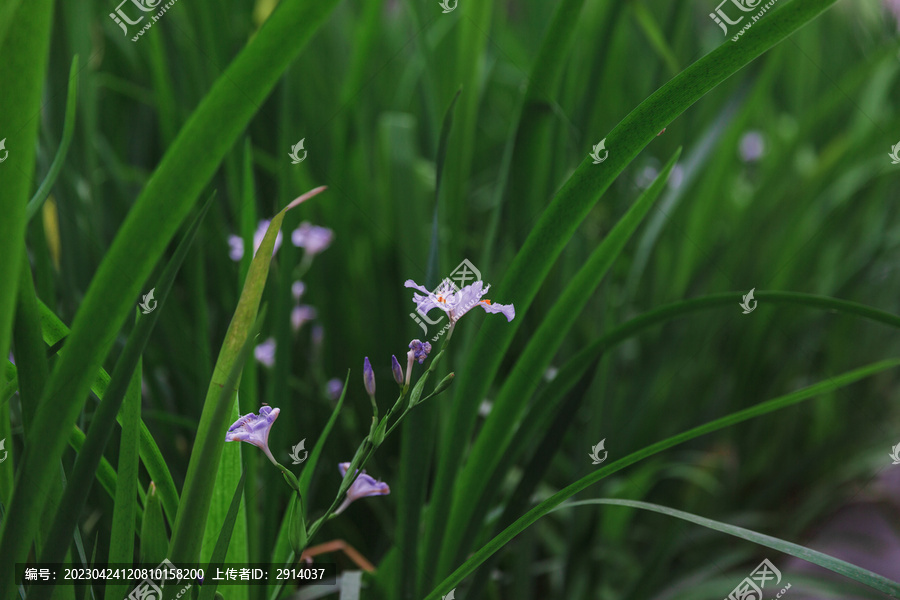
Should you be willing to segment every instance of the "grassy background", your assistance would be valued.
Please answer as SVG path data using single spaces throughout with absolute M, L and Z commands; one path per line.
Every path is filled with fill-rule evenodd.
M 713 1 L 482 2 L 442 14 L 437 2 L 346 1 L 329 8 L 296 1 L 283 9 L 315 12 L 324 24 L 298 33 L 291 47 L 270 43 L 256 60 L 285 66 L 269 94 L 263 72 L 256 87 L 225 72 L 275 7 L 273 0 L 179 1 L 135 43 L 107 15 L 116 7 L 102 0 L 56 3 L 41 105 L 26 124 L 37 129 L 34 176 L 11 162 L 34 192 L 47 173 L 62 134 L 71 57 L 80 56 L 76 131 L 61 173 L 39 216 L 28 224 L 26 244 L 36 296 L 69 325 L 138 197 L 146 219 L 166 221 L 158 252 L 177 227 L 149 190 L 219 191 L 142 355 L 142 419 L 155 439 L 178 490 L 182 490 L 207 388 L 250 262 L 229 260 L 227 236 L 251 237 L 258 223 L 313 186 L 328 185 L 328 191 L 287 214 L 262 299 L 268 306 L 260 338 L 276 338 L 276 366 L 247 365 L 241 382 L 240 413 L 255 412 L 263 402 L 283 409 L 269 442 L 281 462 L 301 438 L 312 448 L 333 409 L 325 381 L 351 373 L 347 397 L 304 502 L 312 516 L 329 505 L 339 484 L 337 462 L 349 461 L 368 426 L 370 408 L 360 379 L 363 356 L 372 359 L 383 413 L 393 399 L 389 360 L 422 332 L 413 321 L 408 277 L 430 287 L 466 257 L 479 268 L 495 302 L 516 303 L 514 286 L 499 285 L 541 214 L 592 148 L 649 95 L 720 44 L 733 44 L 708 17 Z M 845 0 L 703 96 L 628 164 L 567 242 L 527 311 L 517 311 L 518 330 L 485 397 L 494 400 L 525 346 L 589 256 L 679 147 L 683 150 L 661 197 L 585 305 L 550 363 L 559 367 L 604 333 L 646 311 L 684 299 L 756 288 L 759 306 L 743 316 L 736 300 L 649 329 L 613 348 L 580 382 L 557 421 L 547 420 L 509 462 L 491 483 L 496 495 L 471 521 L 447 523 L 474 535 L 443 557 L 431 494 L 456 489 L 448 478 L 438 485 L 438 448 L 463 466 L 472 440 L 451 437 L 460 399 L 451 392 L 422 406 L 379 450 L 366 470 L 391 485 L 392 495 L 358 502 L 326 525 L 314 543 L 342 538 L 377 566 L 363 597 L 421 598 L 492 535 L 503 507 L 537 458 L 546 461 L 533 490 L 543 499 L 593 470 L 587 451 L 604 437 L 612 460 L 705 422 L 898 353 L 892 329 L 843 314 L 766 301 L 763 291 L 790 291 L 845 299 L 897 314 L 900 289 L 894 276 L 900 249 L 896 172 L 886 154 L 900 139 L 896 22 L 876 0 Z M 802 543 L 842 505 L 880 495 L 873 478 L 891 465 L 886 454 L 897 438 L 896 372 L 891 370 L 766 417 L 691 442 L 607 478 L 584 495 L 646 500 Z M 552 513 L 499 552 L 495 577 L 456 591 L 459 598 L 662 598 L 684 582 L 703 581 L 690 597 L 722 597 L 762 559 L 759 548 L 676 520 L 627 508 L 598 507 Z M 249 445 L 239 453 L 247 471 L 245 557 L 270 561 L 289 496 L 277 472 Z M 241 108 L 219 107 L 223 133 L 234 127 L 237 140 L 179 146 L 177 177 L 150 184 L 156 168 L 218 79 Z M 288 239 L 303 219 L 335 230 L 335 240 L 302 278 L 319 318 L 295 335 L 290 329 L 291 291 L 302 254 Z M 102 562 L 109 551 L 114 501 L 96 484 L 77 523 L 85 557 Z M 460 322 L 438 376 L 465 368 L 483 320 L 503 318 L 476 311 Z M 106 274 L 146 293 L 158 277 L 137 246 L 134 270 Z M 443 116 L 460 85 L 437 202 L 435 161 Z M 27 410 L 17 396 L 9 403 L 11 466 L 20 459 Z M 739 144 L 750 131 L 761 134 L 765 149 L 758 161 L 743 161 Z M 112 373 L 131 328 L 117 329 L 104 365 Z M 98 401 L 92 395 L 76 418 L 81 430 L 89 429 Z M 263 588 L 225 588 L 225 598 L 263 598 Z M 286 154 L 303 137 L 308 157 L 294 166 Z M 117 431 L 104 454 L 115 469 L 121 444 Z M 8 95 L 1 112 L 18 110 L 19 95 Z M 27 153 L 8 132 L 10 157 Z M 15 279 L 17 256 L 10 254 L 4 277 Z M 13 479 L 0 477 L 5 507 Z M 69 470 L 75 452 L 66 450 L 61 464 Z M 142 469 L 139 486 L 146 491 L 151 478 Z M 532 393 L 517 402 L 535 407 Z

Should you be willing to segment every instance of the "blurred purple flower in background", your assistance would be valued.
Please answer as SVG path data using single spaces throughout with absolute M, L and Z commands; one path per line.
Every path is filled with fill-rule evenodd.
M 883 0 L 883 5 L 885 9 L 891 13 L 897 21 L 897 27 L 900 32 L 900 0 Z
M 242 259 L 244 251 L 244 245 L 243 240 L 240 236 L 234 235 L 229 235 L 228 239 L 229 249 L 229 257 L 236 262 Z M 254 257 L 262 242 L 271 220 L 261 220 L 254 234 Z M 273 248 L 273 257 L 282 243 L 282 232 L 278 231 Z
M 257 361 L 269 368 L 274 367 L 276 344 L 274 338 L 270 337 L 260 344 L 254 349 L 254 354 Z
M 320 253 L 329 247 L 333 238 L 333 231 L 328 228 L 313 225 L 305 220 L 297 229 L 292 232 L 292 241 L 295 246 L 304 248 L 307 254 L 311 256 Z
M 292 294 L 295 300 L 299 301 L 305 291 L 305 285 L 302 281 L 294 281 L 291 288 Z
M 763 138 L 760 132 L 756 131 L 749 131 L 742 136 L 739 146 L 741 157 L 744 162 L 754 162 L 760 159 L 765 154 L 765 146 Z
M 241 260 L 243 253 L 243 241 L 241 237 L 234 235 L 229 235 L 228 239 L 229 249 L 229 255 L 230 259 L 236 262 Z
M 240 417 L 229 429 L 225 437 L 225 442 L 236 441 L 244 441 L 261 448 L 273 464 L 279 465 L 268 448 L 268 438 L 270 430 L 280 412 L 280 408 L 273 408 L 265 405 L 260 408 L 258 415 L 251 413 Z
M 329 397 L 333 400 L 338 400 L 342 394 L 344 385 L 342 381 L 336 378 L 334 378 L 329 380 L 326 384 L 327 390 Z
M 344 511 L 350 503 L 360 498 L 379 495 L 386 495 L 390 493 L 389 485 L 384 482 L 378 481 L 366 474 L 365 469 L 358 476 L 347 492 L 347 497 L 334 513 L 336 515 Z M 350 466 L 349 462 L 341 463 L 338 465 L 342 479 L 345 475 Z
M 292 310 L 290 319 L 291 319 L 292 330 L 296 333 L 304 323 L 308 322 L 316 318 L 317 313 L 314 307 L 307 305 L 297 305 Z

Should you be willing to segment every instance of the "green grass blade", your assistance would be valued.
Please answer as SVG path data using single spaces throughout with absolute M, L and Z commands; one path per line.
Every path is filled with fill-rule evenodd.
M 25 206 L 32 183 L 34 168 L 34 151 L 41 108 L 41 96 L 47 68 L 53 8 L 53 0 L 41 0 L 27 3 L 5 2 L 0 12 L 0 53 L 8 59 L 0 62 L 0 88 L 3 92 L 5 110 L 0 111 L 0 131 L 4 137 L 6 157 L 3 166 L 2 183 L 3 193 L 0 197 L 0 265 L 0 281 L 5 282 L 0 288 L 0 357 L 8 357 L 22 258 L 25 254 Z M 0 576 L 0 581 L 12 582 L 12 572 L 6 572 Z M 52 460 L 47 465 L 55 466 L 58 461 Z M 7 586 L 6 590 L 10 596 L 13 588 Z
M 595 471 L 561 490 L 532 509 L 474 553 L 471 557 L 428 594 L 425 600 L 436 600 L 453 588 L 476 568 L 522 531 L 575 494 L 628 466 L 679 444 L 728 427 L 799 403 L 820 394 L 833 391 L 880 372 L 900 366 L 900 359 L 895 358 L 878 362 L 843 374 L 714 420 L 646 447 Z
M 46 402 L 39 406 L 35 430 L 41 433 L 27 444 L 21 465 L 28 478 L 16 486 L 0 541 L 0 598 L 12 595 L 13 565 L 24 558 L 35 531 L 54 469 L 64 451 L 67 435 L 80 410 L 92 380 L 155 263 L 221 162 L 286 68 L 337 4 L 337 0 L 310 3 L 303 0 L 284 0 L 220 76 L 179 133 L 128 214 L 97 271 L 73 321 L 68 353 L 59 360 L 45 388 Z M 23 149 L 21 157 L 30 157 L 36 123 L 33 119 L 25 128 L 11 124 L 12 115 L 37 114 L 38 93 L 46 58 L 52 2 L 42 0 L 20 7 L 22 27 L 14 27 L 7 36 L 4 56 L 14 57 L 0 65 L 0 82 L 6 101 L 19 109 L 0 113 L 0 131 L 16 131 L 6 143 Z M 12 200 L 0 210 L 6 217 L 0 221 L 0 255 L 10 257 L 10 261 L 0 261 L 0 281 L 15 281 L 24 249 L 24 204 L 33 168 L 23 163 L 8 172 L 21 172 L 2 197 Z M 4 356 L 8 348 L 8 332 L 16 286 L 0 286 L 0 306 L 6 314 L 0 314 L 0 350 Z M 124 282 L 121 273 L 133 274 Z
M 226 555 L 234 528 L 238 515 L 238 510 L 242 502 L 245 477 L 242 473 L 227 512 L 214 549 L 211 555 L 210 563 L 221 563 L 226 562 Z M 218 583 L 213 579 L 201 588 L 199 600 L 213 600 Z
M 77 94 L 78 55 L 74 55 L 70 69 L 69 86 L 68 91 L 63 132 L 59 147 L 56 155 L 44 180 L 29 202 L 26 208 L 26 221 L 30 221 L 38 213 L 49 194 L 63 166 L 73 137 L 76 120 Z
M 759 22 L 742 37 L 741 43 L 735 44 L 726 42 L 688 67 L 645 100 L 604 137 L 610 157 L 600 165 L 594 165 L 585 150 L 585 159 L 556 195 L 531 232 L 500 284 L 496 286 L 497 297 L 515 304 L 518 313 L 524 316 L 554 263 L 580 223 L 612 182 L 649 142 L 655 139 L 660 130 L 707 93 L 751 61 L 826 10 L 836 0 L 794 0 Z M 427 529 L 439 537 L 447 520 L 460 440 L 468 440 L 475 425 L 478 406 L 495 376 L 522 319 L 508 323 L 501 319 L 485 320 L 457 383 L 453 402 L 455 409 L 448 431 L 441 444 L 435 487 L 432 496 L 435 500 L 430 509 Z
M 137 502 L 139 483 L 139 456 L 140 446 L 142 364 L 139 360 L 122 404 L 121 412 L 122 422 L 117 477 L 117 485 L 114 501 L 108 558 L 108 563 L 132 564 L 134 557 L 135 516 L 139 509 Z M 111 598 L 125 597 L 130 592 L 129 585 L 113 581 L 109 586 L 107 593 Z
M 445 572 L 460 546 L 465 525 L 472 519 L 473 498 L 479 497 L 490 481 L 487 476 L 504 457 L 505 451 L 514 434 L 514 428 L 509 426 L 519 422 L 526 406 L 521 399 L 531 397 L 556 352 L 613 263 L 646 216 L 664 188 L 669 174 L 682 152 L 678 149 L 652 183 L 639 197 L 592 253 L 584 265 L 572 279 L 535 332 L 499 393 L 454 488 L 454 500 L 449 523 L 441 544 L 441 555 L 438 572 Z
M 141 530 L 140 562 L 150 564 L 159 564 L 166 556 L 169 542 L 166 531 L 166 527 L 159 496 L 155 484 L 151 481 L 146 497 L 146 502 Z
M 555 508 L 551 512 L 571 507 L 590 505 L 607 505 L 622 506 L 646 510 L 681 519 L 690 522 L 755 543 L 804 560 L 859 582 L 866 586 L 884 593 L 893 598 L 900 598 L 900 584 L 887 578 L 842 560 L 800 545 L 750 530 L 660 505 L 638 501 L 615 499 L 591 499 L 564 504 Z

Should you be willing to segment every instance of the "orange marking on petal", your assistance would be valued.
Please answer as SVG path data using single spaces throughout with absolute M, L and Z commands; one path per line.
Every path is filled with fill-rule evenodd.
M 487 299 L 484 299 L 480 301 L 490 305 L 491 304 L 491 300 Z

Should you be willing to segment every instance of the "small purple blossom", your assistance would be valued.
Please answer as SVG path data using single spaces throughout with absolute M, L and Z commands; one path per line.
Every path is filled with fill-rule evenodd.
M 421 365 L 431 351 L 432 347 L 429 342 L 421 342 L 419 339 L 415 339 L 410 342 L 409 347 L 413 354 L 413 359 L 418 361 Z
M 255 347 L 254 354 L 257 361 L 269 368 L 274 367 L 276 343 L 274 338 L 270 337 L 260 344 Z
M 242 238 L 235 235 L 228 235 L 229 255 L 230 259 L 236 262 L 240 261 L 243 256 L 244 247 Z
M 365 497 L 390 494 L 390 490 L 387 483 L 376 480 L 370 476 L 363 470 L 357 477 L 347 492 L 347 497 L 334 513 L 336 515 L 342 512 L 355 500 Z M 342 479 L 351 465 L 349 462 L 338 464 Z
M 305 285 L 302 281 L 294 281 L 291 287 L 292 294 L 295 300 L 298 302 L 304 293 L 305 289 Z
M 261 448 L 273 464 L 279 466 L 268 447 L 268 439 L 271 428 L 280 413 L 280 409 L 265 405 L 260 408 L 258 415 L 251 413 L 240 417 L 229 429 L 225 437 L 225 442 L 236 441 L 244 441 Z
M 297 305 L 292 310 L 290 318 L 291 320 L 292 330 L 296 333 L 304 323 L 308 322 L 316 318 L 317 313 L 314 307 L 307 305 Z
M 751 131 L 744 134 L 740 141 L 740 153 L 741 157 L 744 162 L 754 162 L 760 159 L 765 152 L 765 146 L 763 138 L 760 132 L 756 131 Z
M 883 0 L 883 4 L 885 9 L 891 13 L 897 21 L 897 27 L 900 32 L 900 0 Z
M 392 373 L 394 378 L 398 385 L 403 386 L 403 371 L 401 366 L 396 356 L 392 354 Z
M 414 294 L 413 299 L 419 312 L 426 314 L 433 309 L 437 308 L 449 314 L 451 325 L 475 306 L 479 306 L 489 313 L 502 313 L 510 322 L 515 316 L 514 305 L 493 304 L 489 299 L 482 299 L 489 289 L 489 285 L 485 287 L 482 281 L 477 281 L 456 291 L 454 287 L 445 279 L 436 292 L 432 293 L 412 280 L 407 280 L 404 285 L 422 292 L 427 295 Z
M 312 256 L 322 252 L 329 247 L 333 239 L 333 231 L 328 228 L 313 225 L 305 220 L 297 229 L 292 232 L 292 241 L 295 246 L 304 248 L 307 254 Z
M 229 257 L 236 262 L 242 259 L 244 252 L 244 243 L 242 237 L 235 235 L 229 235 L 228 239 L 229 249 Z M 271 220 L 263 220 L 259 222 L 257 229 L 254 234 L 253 246 L 254 246 L 253 254 L 255 256 L 269 226 Z M 282 233 L 278 230 L 273 248 L 273 257 L 282 243 Z
M 343 392 L 343 388 L 344 384 L 340 379 L 334 378 L 329 380 L 326 384 L 327 391 L 329 396 L 332 400 L 338 400 Z
M 365 388 L 369 396 L 375 396 L 375 384 L 374 373 L 368 357 L 365 357 L 364 362 L 364 367 L 363 371 Z

